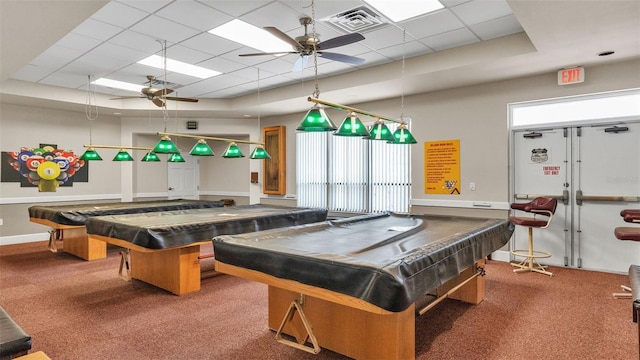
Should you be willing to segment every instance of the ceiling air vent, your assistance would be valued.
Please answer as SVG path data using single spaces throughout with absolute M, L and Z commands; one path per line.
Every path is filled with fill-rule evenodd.
M 151 82 L 151 86 L 155 88 L 167 88 L 175 90 L 183 86 L 183 85 L 167 81 L 163 81 L 162 79 L 154 78 Z M 148 81 L 144 83 L 141 84 L 145 86 L 146 86 L 150 85 Z
M 372 9 L 364 6 L 362 6 L 349 10 L 321 19 L 321 21 L 341 32 L 346 33 L 363 33 L 379 27 L 387 25 L 386 19 Z

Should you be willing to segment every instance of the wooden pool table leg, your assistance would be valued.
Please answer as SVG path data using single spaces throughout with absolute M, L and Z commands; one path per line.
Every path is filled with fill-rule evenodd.
M 86 228 L 84 226 L 80 227 L 68 228 L 62 230 L 63 232 L 62 236 L 63 242 L 63 251 L 71 254 L 86 260 L 97 260 L 106 258 L 106 244 L 105 242 L 89 238 L 86 232 Z
M 180 248 L 154 251 L 148 252 L 142 252 L 130 249 L 131 278 L 143 281 L 171 292 L 177 295 L 181 295 L 200 290 L 200 262 L 198 258 L 200 251 L 200 246 L 190 246 Z
M 315 336 L 320 346 L 350 357 L 358 359 L 415 359 L 415 305 L 411 306 L 403 312 L 387 314 L 377 314 L 316 298 L 306 295 L 303 306 L 305 314 L 313 330 Z M 269 286 L 269 326 L 273 331 L 278 329 L 292 302 L 301 296 L 297 293 Z M 284 327 L 284 333 L 290 335 L 299 337 L 306 330 L 300 318 L 295 318 Z

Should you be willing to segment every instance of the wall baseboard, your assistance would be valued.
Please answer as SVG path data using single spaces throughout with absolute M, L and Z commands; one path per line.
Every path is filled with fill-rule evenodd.
M 8 236 L 0 237 L 0 246 L 5 245 L 9 245 L 34 242 L 45 241 L 49 240 L 49 233 L 35 233 L 33 234 L 18 235 L 12 236 Z
M 454 200 L 428 199 L 411 199 L 411 205 L 420 206 L 446 207 L 457 208 L 491 209 L 494 210 L 510 210 L 510 204 L 505 202 L 483 201 Z
M 510 253 L 509 251 L 501 250 L 497 250 L 491 254 L 491 259 L 493 260 L 505 262 L 509 262 L 510 260 Z
M 90 195 L 73 195 L 51 196 L 20 197 L 4 198 L 0 198 L 0 204 L 35 204 L 55 202 L 85 201 L 100 200 L 111 200 L 122 199 L 122 194 L 104 194 Z

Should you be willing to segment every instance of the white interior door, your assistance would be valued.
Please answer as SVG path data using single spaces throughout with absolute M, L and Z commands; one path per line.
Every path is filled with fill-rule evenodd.
M 513 131 L 514 186 L 516 202 L 528 202 L 539 196 L 554 197 L 558 199 L 558 205 L 550 226 L 545 229 L 534 229 L 534 248 L 551 253 L 551 257 L 540 262 L 557 266 L 568 265 L 570 260 L 571 238 L 566 230 L 571 227 L 571 208 L 568 197 L 571 190 L 571 171 L 569 159 L 571 155 L 571 136 L 563 128 L 535 132 L 525 131 Z M 527 249 L 528 235 L 528 229 L 517 225 L 511 245 L 513 249 Z M 514 216 L 529 216 L 531 215 L 515 211 Z
M 197 157 L 186 154 L 182 154 L 186 162 L 172 162 L 168 163 L 168 199 L 199 199 L 199 163 Z
M 559 204 L 551 226 L 546 229 L 534 230 L 534 248 L 552 253 L 552 258 L 542 259 L 544 263 L 623 273 L 627 271 L 630 264 L 640 262 L 640 243 L 617 240 L 613 233 L 616 226 L 633 226 L 623 222 L 619 214 L 624 208 L 639 208 L 638 198 L 640 194 L 640 123 L 633 123 L 616 126 L 581 126 L 558 128 L 541 131 L 513 131 L 513 162 L 514 201 L 525 202 L 541 195 L 559 198 Z M 513 249 L 526 248 L 527 234 L 525 229 L 517 229 L 512 244 Z
M 619 214 L 621 210 L 629 208 L 640 208 L 638 201 L 640 194 L 640 122 L 621 125 L 582 127 L 576 135 L 574 143 L 574 176 L 576 180 L 575 205 L 575 218 L 577 222 L 574 226 L 575 248 L 577 265 L 586 269 L 605 270 L 616 272 L 627 272 L 630 264 L 640 264 L 640 243 L 615 239 L 613 232 L 616 226 L 634 226 L 623 221 Z

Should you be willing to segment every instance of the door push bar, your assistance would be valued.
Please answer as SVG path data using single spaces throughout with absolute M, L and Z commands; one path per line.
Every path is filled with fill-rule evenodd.
M 607 196 L 583 195 L 582 190 L 576 190 L 576 204 L 581 206 L 583 201 L 598 201 L 619 202 L 640 202 L 640 196 Z
M 519 200 L 523 200 L 528 199 L 532 200 L 536 198 L 541 197 L 554 198 L 563 202 L 564 206 L 569 204 L 569 191 L 567 190 L 563 190 L 562 195 L 554 195 L 532 194 L 515 194 L 514 198 Z

